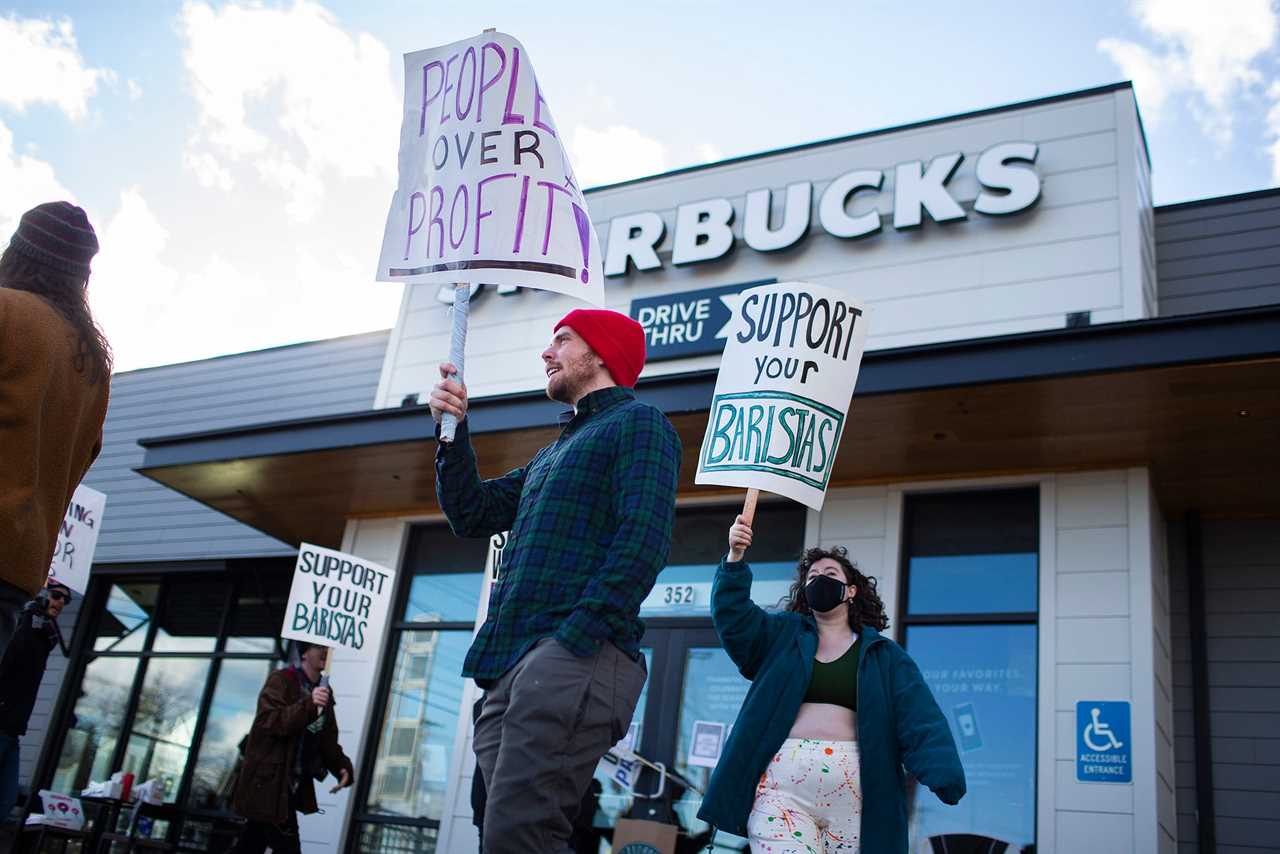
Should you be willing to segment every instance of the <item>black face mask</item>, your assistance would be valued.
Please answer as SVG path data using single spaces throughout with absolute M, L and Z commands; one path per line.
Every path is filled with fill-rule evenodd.
M 828 612 L 835 608 L 845 599 L 847 592 L 847 585 L 835 578 L 825 575 L 817 575 L 805 585 L 804 591 L 806 602 L 812 610 L 823 613 Z

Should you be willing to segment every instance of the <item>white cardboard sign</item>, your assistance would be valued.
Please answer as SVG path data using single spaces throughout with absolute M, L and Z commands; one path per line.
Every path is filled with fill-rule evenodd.
M 583 196 L 525 47 L 510 35 L 492 31 L 446 46 L 405 54 L 405 99 L 399 158 L 399 179 L 387 219 L 377 275 L 380 281 L 450 284 L 460 282 L 522 285 L 566 294 L 603 306 L 604 294 L 600 245 Z
M 44 810 L 43 824 L 51 826 L 73 830 L 80 830 L 85 825 L 85 818 L 80 800 L 74 797 L 46 790 L 39 791 Z
M 105 494 L 81 484 L 77 487 L 59 529 L 54 552 L 49 569 L 49 576 L 62 582 L 75 592 L 83 594 L 88 587 L 90 571 L 105 508 L 106 498 Z
M 866 326 L 863 308 L 841 291 L 801 282 L 783 282 L 743 290 L 735 306 L 702 445 L 695 482 L 767 490 L 821 510 L 865 346 Z
M 300 547 L 281 635 L 286 638 L 335 647 L 363 650 L 367 641 L 371 640 L 385 623 L 393 587 L 393 570 L 356 556 L 304 543 Z

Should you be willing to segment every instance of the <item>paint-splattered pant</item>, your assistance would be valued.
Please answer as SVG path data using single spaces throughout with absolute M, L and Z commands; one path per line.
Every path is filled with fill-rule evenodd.
M 756 854 L 824 854 L 828 852 L 858 852 L 862 804 L 858 742 L 787 739 L 774 757 L 760 781 L 748 825 L 751 849 Z

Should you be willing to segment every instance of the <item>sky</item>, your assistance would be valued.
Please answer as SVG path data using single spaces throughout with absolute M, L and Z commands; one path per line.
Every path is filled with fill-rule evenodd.
M 525 43 L 583 185 L 588 187 L 698 163 L 1132 79 L 1149 143 L 1157 205 L 1262 189 L 1280 184 L 1280 12 L 1267 0 L 1105 0 L 954 3 L 865 0 L 789 3 L 748 0 L 652 0 L 647 4 L 494 2 L 357 2 L 353 0 L 126 0 L 47 3 L 0 1 L 0 241 L 7 241 L 23 211 L 44 200 L 67 198 L 85 207 L 103 243 L 90 280 L 91 306 L 115 348 L 118 371 L 393 327 L 402 286 L 373 281 L 381 235 L 394 186 L 403 86 L 402 54 L 499 28 Z

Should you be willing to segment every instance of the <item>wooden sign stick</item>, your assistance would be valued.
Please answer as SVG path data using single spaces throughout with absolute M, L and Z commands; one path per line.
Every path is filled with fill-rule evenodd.
M 747 490 L 741 515 L 743 516 L 747 525 L 752 527 L 760 490 L 753 488 Z

